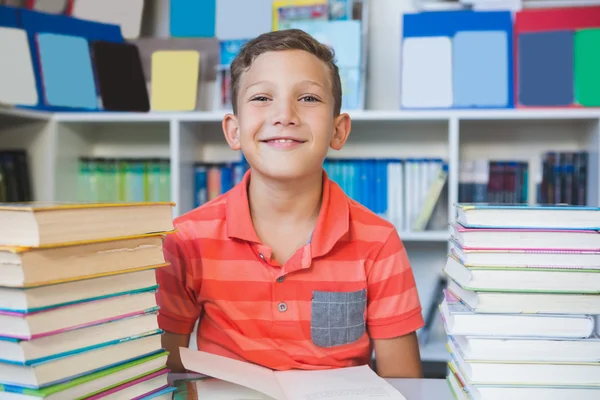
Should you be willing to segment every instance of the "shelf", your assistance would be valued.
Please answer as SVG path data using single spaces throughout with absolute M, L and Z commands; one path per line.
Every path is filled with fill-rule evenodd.
M 402 241 L 410 241 L 417 242 L 421 241 L 434 242 L 444 242 L 448 241 L 449 237 L 449 231 L 424 231 L 422 232 L 399 232 L 399 235 Z
M 348 111 L 353 121 L 359 122 L 384 121 L 392 122 L 413 121 L 447 121 L 451 119 L 466 120 L 565 120 L 600 119 L 600 108 L 563 108 L 551 109 L 545 108 L 543 109 L 479 109 L 423 110 L 382 110 Z M 123 112 L 67 112 L 51 113 L 39 111 L 19 109 L 0 108 L 0 118 L 9 117 L 27 119 L 40 119 L 45 120 L 52 119 L 58 122 L 165 122 L 172 121 L 210 123 L 220 123 L 223 117 L 227 111 L 160 112 L 137 113 Z
M 176 204 L 173 215 L 180 215 L 193 207 L 193 167 L 195 162 L 221 162 L 238 160 L 241 154 L 230 150 L 223 137 L 221 122 L 226 110 L 214 111 L 134 113 L 124 112 L 66 112 L 52 113 L 22 109 L 0 108 L 0 143 L 4 149 L 18 145 L 26 147 L 34 159 L 33 178 L 37 200 L 46 201 L 74 199 L 75 160 L 82 156 L 111 157 L 168 157 L 171 161 L 171 198 Z M 353 122 L 352 133 L 342 151 L 331 151 L 327 156 L 334 158 L 444 158 L 449 164 L 447 205 L 458 202 L 459 165 L 462 160 L 480 157 L 522 158 L 536 164 L 541 154 L 548 150 L 588 150 L 590 154 L 589 204 L 600 204 L 600 159 L 600 108 L 570 108 L 566 109 L 525 109 L 379 110 L 349 111 Z M 448 240 L 447 232 L 402 232 L 402 238 L 417 248 L 428 242 L 442 243 Z M 448 220 L 452 220 L 454 214 L 448 209 Z
M 46 120 L 51 119 L 53 115 L 50 113 L 39 111 L 11 108 L 6 108 L 0 107 L 0 118 L 21 119 L 29 119 Z
M 179 114 L 151 112 L 147 113 L 111 112 L 63 112 L 54 114 L 54 120 L 58 122 L 74 122 L 87 123 L 85 122 L 95 123 L 99 122 L 106 123 L 112 122 L 131 123 L 164 122 L 169 122 L 174 119 Z

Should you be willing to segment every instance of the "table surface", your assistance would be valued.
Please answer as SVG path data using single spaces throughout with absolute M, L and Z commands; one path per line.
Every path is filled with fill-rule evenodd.
M 453 400 L 454 398 L 445 379 L 385 379 L 394 387 L 408 400 Z

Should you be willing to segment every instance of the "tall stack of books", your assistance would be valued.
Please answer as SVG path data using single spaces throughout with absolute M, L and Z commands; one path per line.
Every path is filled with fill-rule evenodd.
M 52 204 L 32 203 L 0 205 L 0 292 L 0 399 L 98 399 L 112 397 L 132 399 L 168 399 L 173 388 L 168 386 L 166 362 L 168 353 L 162 348 L 157 316 L 155 269 L 165 265 L 161 241 L 172 229 L 172 203 L 74 204 Z
M 451 355 L 447 380 L 456 399 L 504 399 L 585 400 L 600 399 L 600 341 L 593 318 L 600 313 L 600 209 L 590 207 L 475 204 L 458 204 L 456 218 L 450 241 L 450 250 L 444 271 L 449 280 L 440 309 L 448 340 L 447 347 Z

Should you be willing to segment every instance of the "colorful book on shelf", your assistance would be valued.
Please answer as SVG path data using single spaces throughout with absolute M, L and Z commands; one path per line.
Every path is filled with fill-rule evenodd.
M 542 293 L 561 293 L 600 294 L 600 268 L 594 269 L 584 269 L 562 268 L 558 265 L 549 267 L 493 267 L 465 266 L 455 255 L 449 254 L 443 272 L 465 290 L 480 292 L 491 292 L 500 291 L 505 292 Z
M 10 393 L 11 398 L 24 400 L 33 398 L 38 398 L 51 400 L 83 398 L 89 396 L 108 390 L 112 388 L 140 378 L 146 375 L 162 370 L 166 364 L 167 357 L 169 353 L 165 351 L 161 351 L 154 354 L 108 368 L 89 374 L 69 380 L 65 382 L 49 386 L 39 389 L 32 389 L 18 386 L 4 385 L 0 384 L 0 392 Z
M 412 231 L 423 231 L 427 226 L 433 214 L 435 206 L 438 204 L 442 190 L 446 184 L 448 176 L 448 165 L 443 162 L 437 177 L 432 182 L 428 182 L 430 186 L 429 186 L 421 211 L 418 215 L 418 217 L 412 227 Z
M 327 7 L 328 0 L 274 0 L 272 4 L 272 30 L 275 31 L 282 29 L 279 26 L 279 21 L 280 9 L 284 8 L 293 7 L 291 8 L 314 6 L 323 6 Z
M 325 4 L 316 4 L 312 5 L 299 6 L 285 7 L 281 7 L 277 10 L 278 14 L 278 29 L 283 30 L 291 28 L 293 23 L 297 21 L 328 21 L 328 6 Z
M 167 202 L 113 203 L 80 203 L 58 202 L 31 202 L 29 203 L 6 203 L 0 204 L 0 241 L 3 245 L 37 247 L 59 244 L 70 244 L 87 243 L 94 240 L 122 237 L 150 233 L 167 232 L 173 230 L 172 219 L 172 208 L 175 203 Z M 20 228 L 15 230 L 15 225 Z
M 563 204 L 547 205 L 540 204 L 534 205 L 511 204 L 475 203 L 457 203 L 456 208 L 456 221 L 463 226 L 469 228 L 489 228 L 538 229 L 582 230 L 600 230 L 600 207 L 584 206 L 572 206 Z

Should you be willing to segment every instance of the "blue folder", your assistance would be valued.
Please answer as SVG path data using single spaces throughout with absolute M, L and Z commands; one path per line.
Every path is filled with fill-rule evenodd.
M 37 33 L 51 33 L 83 37 L 90 42 L 93 41 L 124 42 L 120 26 L 115 24 L 107 24 L 75 18 L 70 16 L 53 14 L 39 12 L 23 9 L 19 9 L 17 18 L 20 22 L 20 27 L 27 31 L 36 81 L 36 85 L 40 100 L 37 106 L 20 106 L 24 108 L 38 109 L 48 111 L 77 111 L 80 109 L 74 108 L 49 106 L 44 103 L 44 90 L 41 76 L 40 61 L 36 39 Z M 81 110 L 89 111 L 91 110 L 83 108 Z

